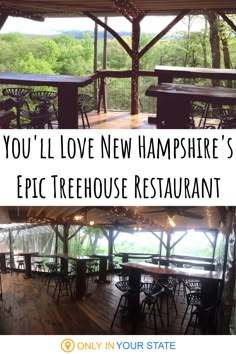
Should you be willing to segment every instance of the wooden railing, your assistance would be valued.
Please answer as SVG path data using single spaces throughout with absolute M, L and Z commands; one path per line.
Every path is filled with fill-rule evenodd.
M 232 88 L 232 82 L 236 80 L 236 70 L 224 69 L 191 68 L 170 67 L 164 66 L 159 66 L 154 70 L 140 70 L 138 73 L 138 77 L 157 78 L 157 83 L 168 82 L 172 82 L 176 79 L 183 79 L 184 82 L 191 83 L 197 79 L 208 80 L 212 81 L 214 87 L 215 82 L 224 80 L 231 83 Z M 106 114 L 107 110 L 107 100 L 106 79 L 108 78 L 121 79 L 130 78 L 131 80 L 132 74 L 132 70 L 124 70 L 120 71 L 114 70 L 98 70 L 96 73 L 96 77 L 99 82 L 98 89 L 98 102 L 97 107 L 99 114 L 102 108 Z M 146 88 L 148 88 L 148 84 Z

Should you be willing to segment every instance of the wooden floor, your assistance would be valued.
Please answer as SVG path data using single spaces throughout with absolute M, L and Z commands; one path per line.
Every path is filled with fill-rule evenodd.
M 24 279 L 23 273 L 2 274 L 3 290 L 3 297 L 0 301 L 0 334 L 65 334 L 73 335 L 92 334 L 102 335 L 107 334 L 132 334 L 132 326 L 129 320 L 120 312 L 117 317 L 112 331 L 109 329 L 121 294 L 114 284 L 118 279 L 117 275 L 111 277 L 111 283 L 106 285 L 99 285 L 90 278 L 88 289 L 88 294 L 81 301 L 73 300 L 69 297 L 62 297 L 58 306 L 52 295 L 53 289 L 51 288 L 48 295 L 42 277 L 37 276 L 33 279 Z M 184 300 L 183 293 L 176 297 L 178 312 L 178 316 L 176 316 L 174 309 L 171 307 L 170 320 L 170 325 L 168 328 L 166 322 L 165 303 L 162 309 L 165 324 L 164 328 L 161 326 L 159 317 L 157 318 L 158 334 L 183 334 L 189 319 L 188 314 L 182 327 L 181 322 L 186 305 Z M 136 329 L 136 334 L 154 334 L 154 327 L 153 318 L 146 317 L 139 322 Z
M 98 114 L 94 111 L 88 114 L 90 124 L 91 128 L 96 129 L 153 129 L 157 126 L 148 124 L 148 119 L 149 113 L 140 113 L 136 115 L 132 115 L 127 112 L 122 112 L 110 111 L 107 113 L 102 113 Z M 79 118 L 79 125 L 81 128 L 81 121 Z

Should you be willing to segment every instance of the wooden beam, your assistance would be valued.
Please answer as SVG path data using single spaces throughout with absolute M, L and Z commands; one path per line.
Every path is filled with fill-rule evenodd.
M 76 234 L 85 226 L 81 225 L 74 231 L 74 233 L 68 237 L 68 241 L 72 239 L 72 238 L 76 236 Z
M 218 10 L 217 12 L 222 18 L 233 30 L 234 31 L 236 32 L 236 26 L 232 20 L 227 16 L 225 14 L 222 10 Z
M 162 238 L 163 232 L 161 236 L 161 237 L 153 231 L 149 231 L 157 238 L 158 238 L 161 244 L 162 245 L 166 248 L 164 249 L 167 249 L 167 246 L 164 242 Z
M 130 47 L 128 45 L 119 34 L 115 31 L 109 26 L 103 22 L 98 18 L 89 12 L 83 12 L 83 14 L 91 19 L 106 30 L 117 39 L 117 40 L 126 51 L 131 58 L 132 56 L 132 51 Z
M 187 231 L 185 232 L 184 233 L 180 238 L 179 236 L 178 240 L 174 243 L 172 244 L 174 245 L 170 246 L 170 250 L 176 246 L 176 244 L 177 244 L 186 236 L 188 232 Z
M 0 31 L 1 29 L 5 23 L 8 17 L 8 15 L 4 14 L 3 15 L 0 11 Z
M 36 21 L 43 22 L 44 22 L 44 17 L 40 15 L 29 12 L 22 11 L 12 8 L 2 5 L 0 7 L 0 13 L 3 15 L 15 17 L 20 17 Z
M 60 233 L 58 229 L 58 225 L 55 225 L 51 224 L 51 228 L 52 228 L 56 235 L 57 236 L 59 237 L 62 242 L 64 242 L 64 238 L 61 233 Z
M 152 48 L 154 44 L 155 44 L 172 29 L 180 20 L 189 13 L 190 13 L 190 10 L 183 10 L 176 16 L 174 20 L 173 20 L 158 34 L 141 50 L 139 54 L 139 58 L 141 58 L 146 52 Z

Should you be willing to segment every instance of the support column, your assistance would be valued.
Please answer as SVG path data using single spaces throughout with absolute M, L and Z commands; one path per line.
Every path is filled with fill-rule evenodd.
M 94 34 L 94 73 L 96 73 L 97 69 L 98 51 L 98 25 L 95 21 Z M 94 102 L 97 108 L 98 99 L 97 101 L 98 91 L 98 87 L 97 80 L 95 80 L 94 83 Z
M 114 235 L 114 231 L 113 229 L 109 229 L 108 242 L 108 255 L 109 259 L 108 260 L 108 269 L 111 270 L 113 269 L 113 249 L 114 237 L 113 239 Z
M 140 32 L 140 21 L 139 16 L 138 18 L 133 20 L 132 25 L 132 68 L 131 89 L 131 115 L 138 114 L 139 110 L 139 54 Z

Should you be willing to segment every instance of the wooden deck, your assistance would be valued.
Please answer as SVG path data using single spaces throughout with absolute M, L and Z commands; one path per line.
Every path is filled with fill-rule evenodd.
M 114 285 L 118 278 L 116 275 L 111 277 L 111 284 L 98 285 L 90 279 L 88 289 L 89 294 L 80 301 L 73 300 L 69 297 L 61 297 L 59 305 L 56 305 L 56 300 L 52 297 L 53 288 L 51 288 L 48 295 L 45 287 L 43 277 L 38 276 L 33 279 L 24 279 L 22 272 L 21 273 L 2 274 L 3 288 L 3 298 L 0 302 L 0 334 L 44 334 L 79 335 L 92 334 L 96 335 L 115 334 L 132 334 L 130 321 L 119 313 L 114 324 L 112 332 L 110 327 L 121 293 Z M 179 313 L 177 317 L 173 309 L 170 310 L 170 327 L 166 326 L 166 307 L 164 303 L 162 310 L 165 325 L 163 329 L 157 317 L 158 334 L 183 334 L 188 322 L 188 314 L 182 327 L 181 322 L 186 305 L 182 293 L 175 297 Z M 154 326 L 153 319 L 148 316 L 137 323 L 136 334 L 154 334 Z
M 128 112 L 123 112 L 111 111 L 104 113 L 97 114 L 97 112 L 93 111 L 88 114 L 88 116 L 91 128 L 96 129 L 151 129 L 156 128 L 155 125 L 148 124 L 148 113 L 141 113 L 136 115 L 132 115 Z M 81 127 L 81 121 L 79 118 L 79 124 Z

